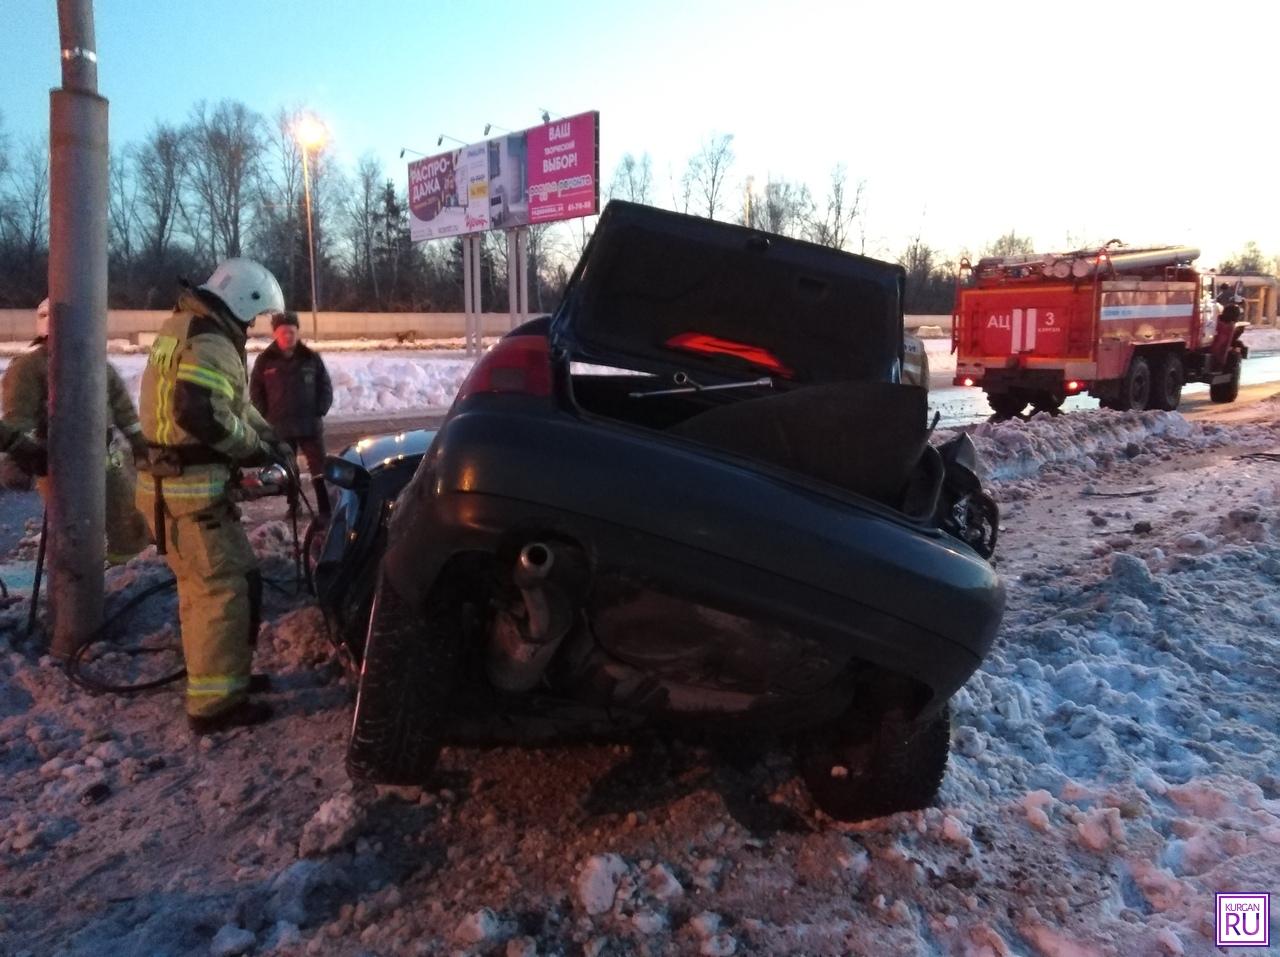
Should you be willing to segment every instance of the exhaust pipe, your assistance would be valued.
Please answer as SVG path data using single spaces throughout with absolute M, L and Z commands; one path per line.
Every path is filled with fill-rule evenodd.
M 546 642 L 551 630 L 551 612 L 546 592 L 545 583 L 555 563 L 554 554 L 549 545 L 539 542 L 524 545 L 520 552 L 513 578 L 522 595 L 528 616 L 528 638 L 535 643 Z
M 551 658 L 573 624 L 573 611 L 569 597 L 548 580 L 556 561 L 553 548 L 545 542 L 531 542 L 521 549 L 513 573 L 513 580 L 522 597 L 525 614 L 522 619 L 506 610 L 499 611 L 495 618 L 488 648 L 487 671 L 491 682 L 502 691 L 527 692 L 538 684 Z

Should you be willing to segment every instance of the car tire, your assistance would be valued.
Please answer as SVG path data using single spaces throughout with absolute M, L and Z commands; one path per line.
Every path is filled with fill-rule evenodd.
M 1155 364 L 1151 392 L 1150 408 L 1167 411 L 1174 411 L 1179 407 L 1184 377 L 1182 359 L 1180 353 L 1170 352 L 1165 355 Z
M 1153 393 L 1151 368 L 1146 358 L 1135 354 L 1130 361 L 1129 367 L 1121 383 L 1119 395 L 1116 402 L 1109 407 L 1120 411 L 1144 411 L 1149 407 Z
M 910 722 L 900 708 L 893 708 L 877 716 L 857 707 L 826 729 L 825 740 L 809 748 L 802 761 L 802 773 L 814 802 L 829 816 L 839 821 L 853 822 L 926 807 L 933 802 L 944 776 L 950 748 L 950 705 L 945 705 L 937 715 L 921 724 Z
M 998 419 L 1008 419 L 1020 415 L 1027 403 L 1026 397 L 1016 393 L 1000 393 L 992 394 L 988 393 L 987 398 L 989 405 Z
M 1240 386 L 1242 362 L 1238 353 L 1232 352 L 1228 359 L 1232 378 L 1227 382 L 1210 385 L 1210 398 L 1212 402 L 1220 404 L 1233 402 L 1237 399 Z
M 419 617 L 380 572 L 374 593 L 346 762 L 349 776 L 356 782 L 398 785 L 422 785 L 430 776 L 438 759 L 442 726 L 458 686 L 461 669 L 461 628 L 449 606 L 437 600 Z

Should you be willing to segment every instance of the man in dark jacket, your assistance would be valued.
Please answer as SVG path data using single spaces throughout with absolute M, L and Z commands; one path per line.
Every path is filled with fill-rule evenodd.
M 332 404 L 332 385 L 321 356 L 301 343 L 296 312 L 276 312 L 272 318 L 273 343 L 259 355 L 254 365 L 250 381 L 250 399 L 279 437 L 304 456 L 314 485 L 319 516 L 324 522 L 329 518 L 330 504 L 322 476 L 324 459 L 323 418 Z

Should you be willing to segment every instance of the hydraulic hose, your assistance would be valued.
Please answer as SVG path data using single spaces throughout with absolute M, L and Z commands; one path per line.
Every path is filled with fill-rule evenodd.
M 113 638 L 111 629 L 153 596 L 176 588 L 176 578 L 170 577 L 146 588 L 131 598 L 104 620 L 103 624 L 66 660 L 65 669 L 68 679 L 79 687 L 94 694 L 130 695 L 154 690 L 182 680 L 188 672 L 183 668 L 158 678 L 131 684 L 113 684 L 94 677 L 85 670 L 85 660 L 90 649 Z M 304 585 L 312 591 L 309 572 L 304 580 L 301 560 L 302 550 L 299 542 L 296 507 L 291 503 L 291 528 L 295 561 L 295 578 L 293 582 L 283 579 L 262 578 L 263 583 L 290 597 L 297 596 Z M 311 527 L 315 526 L 315 512 L 297 480 L 295 472 L 293 486 L 296 491 L 289 496 L 299 498 L 313 517 Z M 129 655 L 156 654 L 172 648 L 129 648 L 117 650 Z

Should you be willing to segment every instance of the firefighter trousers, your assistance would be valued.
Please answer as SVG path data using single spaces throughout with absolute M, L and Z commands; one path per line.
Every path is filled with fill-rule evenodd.
M 177 581 L 181 635 L 187 673 L 186 709 L 190 716 L 213 716 L 233 708 L 248 696 L 253 650 L 261 614 L 261 582 L 252 548 L 240 523 L 238 511 L 230 502 L 222 501 L 196 512 L 175 517 L 166 513 L 167 561 Z
M 135 556 L 151 544 L 147 521 L 137 508 L 135 502 L 135 477 L 121 452 L 111 448 L 107 454 L 105 482 L 105 511 L 106 558 L 109 564 L 122 564 Z M 49 478 L 41 475 L 36 482 L 42 500 L 47 506 Z

